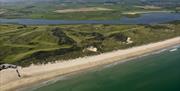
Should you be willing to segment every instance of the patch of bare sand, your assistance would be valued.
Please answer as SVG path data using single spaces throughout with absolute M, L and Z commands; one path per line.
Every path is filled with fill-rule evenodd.
M 161 9 L 161 7 L 152 5 L 146 5 L 144 6 L 135 6 L 133 7 L 144 9 Z
M 160 10 L 154 11 L 156 10 L 152 11 L 154 10 L 150 11 L 136 11 L 124 12 L 121 14 L 127 14 L 131 15 L 140 14 L 153 13 L 168 13 L 169 11 L 169 13 L 174 11 L 162 10 L 158 11 Z
M 5 9 L 1 9 L 0 7 L 0 15 L 6 13 L 6 10 Z
M 105 8 L 97 7 L 91 7 L 87 8 L 81 8 L 73 9 L 69 9 L 57 10 L 53 12 L 60 13 L 66 13 L 79 12 L 86 12 L 99 11 L 112 11 L 112 9 Z

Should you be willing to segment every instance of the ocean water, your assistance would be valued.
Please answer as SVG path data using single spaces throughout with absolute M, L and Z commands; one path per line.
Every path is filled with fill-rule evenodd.
M 63 76 L 59 78 L 60 79 L 55 81 L 49 82 L 51 84 L 46 84 L 45 86 L 28 89 L 31 91 L 180 91 L 180 48 L 175 47 L 170 49 L 157 52 L 151 55 L 147 56 L 140 57 L 124 63 L 116 63 L 99 67 L 85 71 L 74 74 L 70 76 Z

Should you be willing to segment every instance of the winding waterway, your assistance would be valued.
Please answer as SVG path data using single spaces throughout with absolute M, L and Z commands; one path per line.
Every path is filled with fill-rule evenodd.
M 155 24 L 168 22 L 178 20 L 180 20 L 180 13 L 161 12 L 157 12 L 155 13 L 151 13 L 141 14 L 141 16 L 133 18 L 123 17 L 119 19 L 113 20 L 56 20 L 40 19 L 4 19 L 0 18 L 0 24 L 17 24 L 34 25 L 44 25 L 49 24 L 47 25 L 56 24 Z

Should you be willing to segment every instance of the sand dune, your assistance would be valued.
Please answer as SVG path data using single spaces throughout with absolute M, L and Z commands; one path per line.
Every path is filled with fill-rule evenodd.
M 19 68 L 19 70 L 22 76 L 22 78 L 18 78 L 16 72 L 15 74 L 15 70 L 11 69 L 0 71 L 0 87 L 1 91 L 14 91 L 14 90 L 23 86 L 29 86 L 32 84 L 46 80 L 51 79 L 54 77 L 65 74 L 81 70 L 96 66 L 105 64 L 109 64 L 116 61 L 125 62 L 121 60 L 138 56 L 155 51 L 172 46 L 179 44 L 180 44 L 180 37 L 175 37 L 177 38 L 174 38 L 159 42 L 140 46 L 127 49 L 114 51 L 112 52 L 104 53 L 99 55 L 86 57 L 82 58 L 79 58 L 72 60 L 57 62 L 52 64 L 40 65 L 33 65 L 29 67 L 21 68 Z

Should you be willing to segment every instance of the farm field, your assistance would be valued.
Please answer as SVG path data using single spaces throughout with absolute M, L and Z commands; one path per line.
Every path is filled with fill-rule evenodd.
M 13 19 L 18 18 L 39 19 L 52 19 L 71 20 L 106 20 L 119 19 L 124 16 L 129 16 L 124 14 L 128 11 L 129 12 L 140 12 L 144 11 L 151 12 L 156 11 L 154 12 L 161 11 L 159 12 L 164 11 L 179 12 L 179 10 L 177 7 L 179 3 L 175 0 L 174 1 L 170 0 L 171 2 L 169 6 L 169 0 L 164 1 L 162 4 L 158 5 L 159 3 L 158 1 L 153 3 L 148 1 L 142 2 L 138 0 L 136 1 L 131 1 L 127 0 L 123 1 L 118 0 L 113 2 L 106 0 L 108 1 L 97 0 L 99 1 L 93 1 L 85 0 L 84 2 L 78 1 L 71 1 L 71 0 L 68 2 L 56 0 L 48 0 L 43 2 L 39 1 L 31 0 L 27 2 L 7 3 L 5 3 L 1 4 L 0 9 L 3 9 L 4 11 L 0 13 L 0 17 L 3 18 L 9 18 Z

